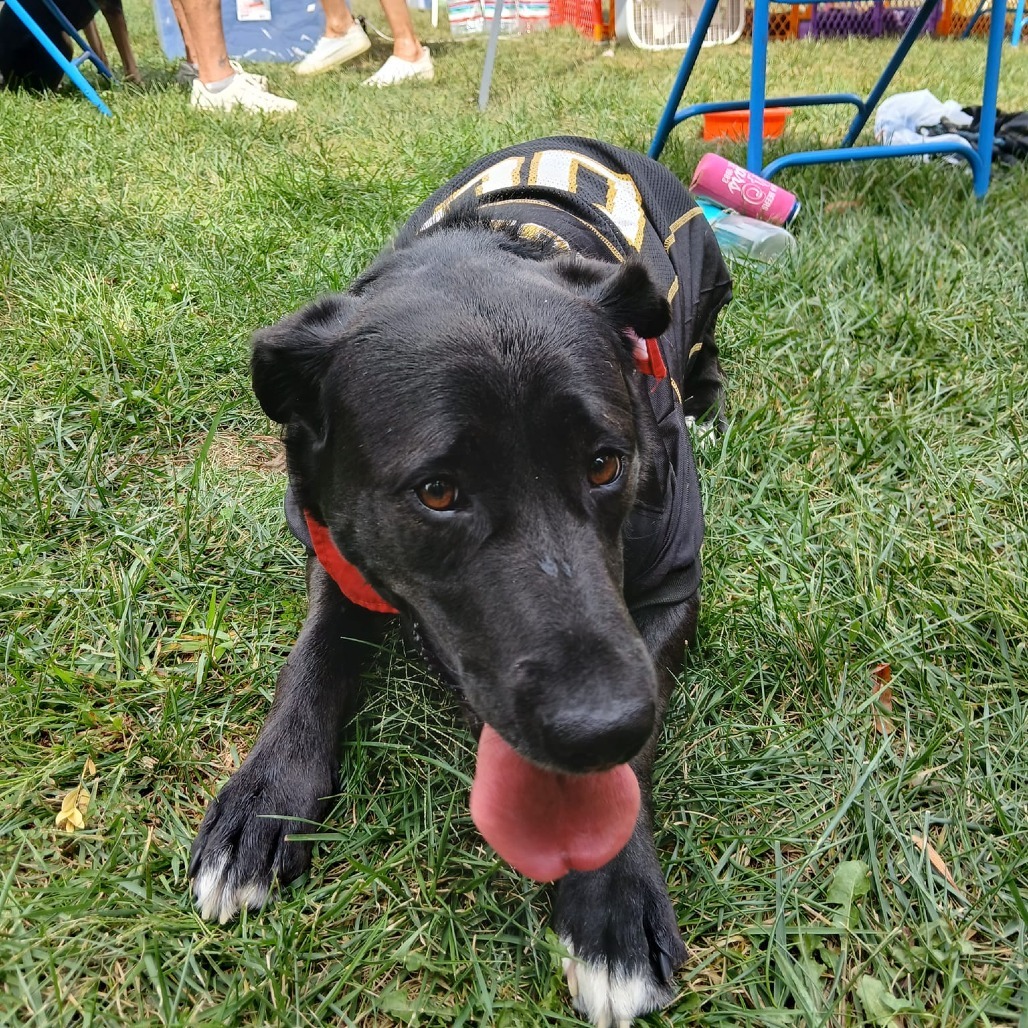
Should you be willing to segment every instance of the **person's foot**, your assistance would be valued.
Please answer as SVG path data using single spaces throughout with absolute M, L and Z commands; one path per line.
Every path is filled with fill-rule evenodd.
M 429 48 L 422 45 L 420 57 L 415 61 L 407 61 L 392 55 L 375 74 L 364 81 L 362 85 L 381 88 L 419 79 L 431 81 L 434 77 L 434 69 Z
M 342 36 L 335 37 L 323 36 L 319 39 L 313 50 L 294 67 L 296 75 L 307 76 L 318 74 L 356 58 L 371 48 L 371 42 L 361 25 L 355 22 Z
M 208 110 L 230 110 L 236 107 L 255 113 L 289 113 L 297 110 L 297 102 L 278 96 L 263 88 L 249 75 L 236 73 L 228 84 L 220 89 L 211 89 L 197 78 L 192 82 L 191 105 L 199 109 Z
M 198 78 L 199 72 L 198 66 L 190 61 L 182 60 L 176 73 L 176 81 L 182 85 L 189 85 Z M 251 79 L 262 89 L 268 89 L 268 80 L 265 75 L 247 72 L 242 67 L 236 60 L 230 60 L 229 65 L 234 72 L 245 76 Z

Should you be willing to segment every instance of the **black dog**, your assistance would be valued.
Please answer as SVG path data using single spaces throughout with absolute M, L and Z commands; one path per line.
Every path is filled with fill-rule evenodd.
M 348 294 L 327 297 L 254 336 L 253 389 L 268 415 L 284 425 L 290 481 L 288 524 L 308 548 L 309 613 L 301 635 L 280 674 L 271 714 L 249 758 L 209 808 L 193 848 L 190 872 L 200 912 L 223 920 L 264 903 L 274 879 L 289 881 L 309 866 L 310 847 L 287 838 L 325 815 L 337 786 L 337 742 L 366 652 L 388 614 L 398 612 L 463 696 L 480 741 L 471 812 L 483 835 L 513 866 L 541 880 L 557 880 L 555 924 L 571 955 L 565 965 L 575 1005 L 597 1025 L 621 1024 L 669 1002 L 684 950 L 651 834 L 650 768 L 674 677 L 696 628 L 703 522 L 686 419 L 720 415 L 720 374 L 713 334 L 717 313 L 731 295 L 728 275 L 705 219 L 675 176 L 649 159 L 592 140 L 553 138 L 516 146 L 481 160 L 430 197 Z

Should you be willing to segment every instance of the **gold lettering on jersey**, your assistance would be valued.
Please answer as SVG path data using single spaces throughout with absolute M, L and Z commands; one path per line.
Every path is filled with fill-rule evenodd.
M 485 169 L 442 201 L 422 228 L 426 229 L 439 221 L 458 198 L 467 194 L 482 196 L 495 191 L 523 186 L 534 186 L 570 192 L 607 215 L 632 249 L 641 250 L 646 222 L 641 196 L 631 175 L 618 173 L 592 158 L 569 150 L 544 150 L 533 155 L 526 176 L 524 167 L 526 160 L 524 156 L 508 157 Z M 594 226 L 590 227 L 620 259 L 616 249 Z M 579 180 L 583 171 L 588 173 Z
M 572 151 L 562 150 L 545 150 L 533 155 L 529 171 L 528 185 L 563 190 L 579 196 L 606 214 L 617 227 L 630 246 L 637 251 L 641 248 L 646 220 L 638 188 L 630 175 L 617 173 L 594 159 Z M 605 183 L 605 194 L 601 200 L 589 197 L 584 183 L 578 183 L 579 175 L 582 170 L 590 172 Z
M 522 238 L 530 240 L 545 240 L 551 242 L 557 250 L 568 254 L 572 251 L 567 241 L 547 227 L 533 223 L 526 222 L 516 226 L 518 233 Z
M 437 206 L 431 217 L 426 221 L 421 230 L 427 229 L 439 221 L 458 198 L 469 193 L 477 196 L 503 189 L 509 189 L 521 184 L 523 176 L 523 168 L 526 158 L 522 156 L 505 158 L 487 168 L 451 194 Z

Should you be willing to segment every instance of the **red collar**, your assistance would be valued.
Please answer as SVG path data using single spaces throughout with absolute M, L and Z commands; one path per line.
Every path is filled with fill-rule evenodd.
M 313 548 L 318 560 L 346 598 L 357 605 L 378 613 L 397 614 L 397 609 L 388 604 L 367 582 L 356 567 L 346 560 L 332 539 L 328 528 L 315 520 L 309 512 L 304 513 Z
M 662 379 L 667 377 L 667 369 L 662 357 L 657 338 L 652 337 L 642 338 L 629 328 L 623 332 L 633 345 L 633 359 L 637 370 L 642 374 L 651 376 L 656 379 Z

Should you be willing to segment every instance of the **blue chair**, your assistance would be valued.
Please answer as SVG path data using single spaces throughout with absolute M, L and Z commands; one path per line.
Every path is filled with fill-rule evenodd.
M 901 146 L 853 145 L 940 0 L 926 0 L 909 24 L 888 64 L 866 99 L 851 93 L 811 95 L 767 99 L 766 92 L 767 51 L 769 32 L 769 0 L 754 0 L 750 100 L 702 103 L 680 108 L 682 98 L 719 0 L 705 0 L 648 152 L 651 157 L 658 158 L 672 129 L 687 119 L 706 113 L 749 110 L 749 128 L 746 168 L 769 179 L 785 167 L 882 158 L 945 154 L 958 154 L 971 165 L 976 196 L 985 196 L 990 180 L 1000 66 L 1005 28 L 1003 19 L 992 19 L 988 39 L 984 78 L 980 135 L 977 149 L 963 140 L 946 142 L 927 139 L 921 143 Z M 763 165 L 764 112 L 766 108 L 850 104 L 857 110 L 840 147 L 787 154 Z
M 42 0 L 64 31 L 78 46 L 82 52 L 76 59 L 68 59 L 18 0 L 5 0 L 5 5 L 22 23 L 49 55 L 83 94 L 103 114 L 109 117 L 113 114 L 78 68 L 87 60 L 109 81 L 113 81 L 113 74 L 52 0 Z

